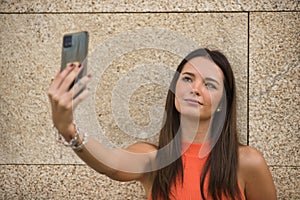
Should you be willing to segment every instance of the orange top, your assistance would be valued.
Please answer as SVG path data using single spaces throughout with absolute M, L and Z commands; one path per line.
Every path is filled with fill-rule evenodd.
M 170 200 L 202 200 L 200 189 L 200 179 L 205 163 L 207 159 L 207 156 L 200 158 L 199 153 L 202 144 L 191 143 L 183 143 L 183 145 L 190 145 L 187 150 L 183 153 L 182 157 L 183 167 L 184 179 L 182 185 L 177 178 L 176 185 L 172 183 L 171 189 Z M 208 180 L 206 177 L 204 184 L 204 195 L 207 196 L 208 191 Z M 239 187 L 242 195 L 242 199 L 245 200 L 245 197 L 239 185 Z M 221 199 L 226 199 L 224 194 Z M 149 199 L 150 200 L 152 199 L 151 195 Z M 211 197 L 206 199 L 212 199 Z

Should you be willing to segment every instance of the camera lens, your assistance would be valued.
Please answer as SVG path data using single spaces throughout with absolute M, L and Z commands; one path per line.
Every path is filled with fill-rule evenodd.
M 63 42 L 63 46 L 64 48 L 68 48 L 72 46 L 72 36 L 70 35 L 68 36 L 64 36 Z

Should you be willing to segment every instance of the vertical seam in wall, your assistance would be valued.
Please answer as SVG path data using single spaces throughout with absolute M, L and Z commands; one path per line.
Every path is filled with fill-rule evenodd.
M 249 127 L 249 119 L 250 121 L 249 112 L 249 91 L 250 82 L 249 84 L 250 78 L 250 47 L 250 12 L 248 12 L 248 20 L 247 40 L 247 145 L 249 145 L 249 137 L 250 132 Z

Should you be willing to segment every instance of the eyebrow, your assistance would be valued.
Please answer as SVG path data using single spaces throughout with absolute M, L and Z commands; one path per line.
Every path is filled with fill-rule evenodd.
M 185 72 L 181 74 L 185 75 L 186 74 L 190 76 L 195 77 L 195 74 L 190 72 Z
M 210 77 L 206 77 L 205 80 L 207 81 L 211 81 L 217 83 L 219 85 L 221 84 L 216 80 Z M 190 72 L 185 72 L 181 74 L 186 75 L 188 75 L 194 77 L 195 77 L 195 74 Z
M 211 81 L 217 83 L 219 85 L 221 84 L 216 80 L 212 78 L 208 77 L 204 79 L 207 81 Z

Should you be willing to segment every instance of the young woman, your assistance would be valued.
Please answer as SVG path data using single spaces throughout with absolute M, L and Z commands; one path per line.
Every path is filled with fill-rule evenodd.
M 158 146 L 143 142 L 136 143 L 125 149 L 110 149 L 98 142 L 86 136 L 83 132 L 79 132 L 74 123 L 72 113 L 76 106 L 88 96 L 89 92 L 87 88 L 74 99 L 73 98 L 90 80 L 90 76 L 83 77 L 69 92 L 69 86 L 81 70 L 81 65 L 72 64 L 63 71 L 57 74 L 50 87 L 48 93 L 52 108 L 52 117 L 54 125 L 67 144 L 72 147 L 80 158 L 91 167 L 97 171 L 115 180 L 124 181 L 136 180 L 141 182 L 145 189 L 147 198 L 155 200 L 162 199 L 166 200 L 171 199 L 186 200 L 201 199 L 276 199 L 276 190 L 268 167 L 262 155 L 253 148 L 239 144 L 236 127 L 236 93 L 234 76 L 230 64 L 224 55 L 218 51 L 211 51 L 207 49 L 199 49 L 190 53 L 179 65 L 171 83 L 165 106 L 166 114 L 164 123 L 160 133 Z M 136 155 L 144 155 L 140 157 Z

